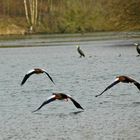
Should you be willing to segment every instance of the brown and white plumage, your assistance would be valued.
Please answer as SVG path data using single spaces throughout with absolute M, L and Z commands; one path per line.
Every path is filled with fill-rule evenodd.
M 80 55 L 80 57 L 85 57 L 85 55 L 83 51 L 81 49 L 79 45 L 75 46 L 77 47 L 77 50 Z
M 120 76 L 116 77 L 116 78 L 113 83 L 112 83 L 107 87 L 106 87 L 104 91 L 94 97 L 97 97 L 101 95 L 106 91 L 112 87 L 120 82 L 125 83 L 133 83 L 140 91 L 140 83 L 139 83 L 135 80 L 127 76 Z
M 76 107 L 81 109 L 84 110 L 78 102 L 73 99 L 70 95 L 61 93 L 53 93 L 52 96 L 48 97 L 47 100 L 42 103 L 41 106 L 34 111 L 32 112 L 35 112 L 39 110 L 45 105 L 53 101 L 58 100 L 65 100 L 66 98 L 66 100 L 70 99 Z
M 36 74 L 40 74 L 45 73 L 54 84 L 54 82 L 52 78 L 48 73 L 46 73 L 48 72 L 43 69 L 38 68 L 34 68 L 34 69 L 28 71 L 25 75 L 21 83 L 21 87 L 31 75 Z

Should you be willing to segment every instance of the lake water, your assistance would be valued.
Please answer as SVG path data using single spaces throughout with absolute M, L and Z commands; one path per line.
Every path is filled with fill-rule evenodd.
M 136 140 L 140 139 L 140 91 L 132 84 L 126 84 L 120 83 L 106 92 L 101 96 L 97 98 L 94 96 L 101 92 L 119 75 L 126 75 L 140 81 L 140 57 L 136 57 L 137 54 L 136 49 L 133 43 L 140 41 L 140 33 L 129 32 L 131 33 L 102 33 L 78 35 L 37 35 L 22 37 L 17 37 L 1 38 L 0 45 L 2 47 L 11 46 L 14 48 L 1 48 L 0 51 L 0 140 L 82 140 Z M 71 101 L 67 102 L 63 101 L 55 101 L 43 107 L 40 111 L 33 113 L 31 112 L 42 104 L 48 97 L 52 95 L 52 92 L 62 92 L 71 95 L 74 99 L 78 101 L 85 110 L 81 111 L 74 106 Z M 20 83 L 28 70 L 29 70 L 37 67 L 46 69 L 53 79 L 56 84 L 54 86 L 51 82 L 44 74 L 40 75 L 32 75 L 21 88 Z M 80 58 L 75 46 L 78 44 L 80 45 L 86 56 L 85 58 Z

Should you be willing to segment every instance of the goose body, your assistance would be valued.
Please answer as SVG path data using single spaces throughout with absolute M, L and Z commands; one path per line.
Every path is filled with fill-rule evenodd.
M 140 91 L 140 83 L 133 79 L 127 76 L 120 76 L 116 77 L 116 78 L 113 83 L 112 83 L 108 86 L 106 87 L 104 91 L 103 91 L 99 94 L 94 97 L 97 97 L 101 95 L 106 91 L 115 85 L 121 82 L 124 83 L 133 83 Z
M 31 75 L 36 74 L 40 74 L 45 73 L 54 84 L 54 82 L 52 78 L 48 73 L 46 73 L 48 72 L 43 69 L 38 68 L 34 68 L 34 69 L 28 71 L 25 75 L 21 83 L 21 87 Z
M 41 106 L 34 111 L 32 112 L 35 112 L 39 110 L 45 105 L 53 101 L 58 100 L 67 100 L 67 102 L 69 98 L 70 99 L 76 107 L 81 109 L 84 110 L 78 102 L 73 99 L 70 95 L 61 93 L 53 93 L 52 96 L 48 97 L 47 100 L 42 103 Z

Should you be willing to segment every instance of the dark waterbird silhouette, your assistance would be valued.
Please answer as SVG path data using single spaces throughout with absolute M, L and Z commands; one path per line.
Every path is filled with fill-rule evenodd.
M 78 102 L 73 99 L 70 95 L 61 93 L 53 93 L 52 96 L 48 97 L 47 100 L 42 103 L 41 106 L 34 111 L 32 112 L 35 112 L 39 110 L 45 105 L 53 101 L 58 100 L 64 100 L 68 101 L 68 99 L 70 99 L 76 107 L 81 109 L 84 110 Z
M 83 51 L 81 49 L 79 45 L 75 46 L 77 47 L 77 50 L 80 55 L 80 57 L 85 57 L 85 55 Z
M 43 69 L 38 68 L 34 68 L 34 69 L 28 71 L 24 77 L 21 83 L 21 87 L 31 75 L 36 74 L 40 74 L 45 73 L 54 84 L 54 82 L 52 78 L 48 73 L 46 73 L 48 72 Z
M 140 56 L 140 50 L 139 45 L 140 47 L 139 43 L 134 43 L 135 47 L 136 45 L 136 49 L 138 53 L 137 57 L 138 56 Z
M 111 84 L 107 87 L 106 87 L 104 91 L 94 97 L 97 97 L 101 95 L 106 91 L 112 87 L 120 82 L 125 83 L 133 83 L 140 91 L 140 83 L 133 79 L 127 76 L 117 76 L 113 83 Z

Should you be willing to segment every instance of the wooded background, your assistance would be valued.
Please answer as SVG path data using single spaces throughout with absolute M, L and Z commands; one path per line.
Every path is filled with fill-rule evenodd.
M 7 26 L 14 25 L 20 28 L 16 29 L 22 29 L 29 30 L 33 27 L 33 32 L 41 33 L 45 32 L 46 33 L 72 33 L 102 31 L 140 31 L 140 0 L 0 0 L 0 31 Z

